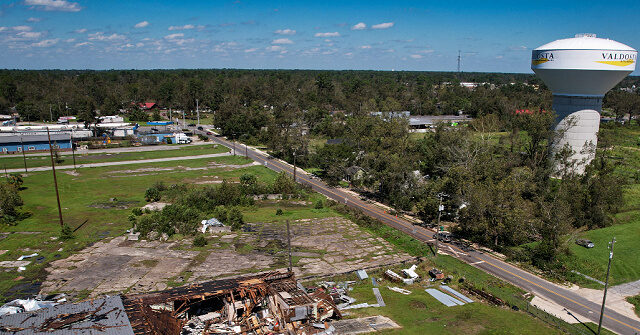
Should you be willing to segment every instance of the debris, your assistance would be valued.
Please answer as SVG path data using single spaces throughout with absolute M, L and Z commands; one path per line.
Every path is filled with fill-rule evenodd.
M 21 256 L 16 260 L 21 261 L 25 259 L 30 258 L 31 258 L 39 255 L 37 254 L 39 253 L 34 253 L 30 255 L 23 255 Z
M 447 291 L 455 296 L 459 299 L 467 303 L 471 303 L 474 301 L 469 298 L 465 296 L 459 292 L 448 286 L 444 285 L 440 285 L 440 289 Z
M 140 233 L 138 232 L 130 232 L 127 236 L 127 240 L 134 241 L 138 241 L 139 239 Z
M 368 276 L 367 272 L 363 269 L 359 270 L 357 270 L 356 273 L 357 277 L 361 280 L 368 278 Z
M 408 269 L 403 269 L 402 272 L 410 279 L 415 281 L 415 280 L 419 278 L 419 276 L 415 271 L 417 267 L 417 265 L 415 264 Z
M 0 307 L 0 315 L 12 314 L 35 311 L 44 308 L 55 306 L 57 303 L 53 301 L 45 301 L 33 299 L 16 299 Z
M 377 301 L 378 305 L 381 307 L 382 307 L 386 306 L 380 292 L 379 288 L 374 288 L 372 289 Z
M 17 268 L 17 272 L 21 272 L 26 271 L 26 267 L 22 266 L 20 266 Z
M 403 294 L 408 295 L 412 293 L 412 291 L 396 287 L 390 287 L 388 286 L 387 288 L 393 291 Z
M 212 218 L 208 220 L 202 220 L 201 223 L 203 226 L 201 229 L 202 233 L 206 233 L 208 229 L 209 230 L 213 230 L 211 228 L 225 227 L 224 226 L 224 224 L 217 219 L 216 218 Z
M 430 270 L 429 271 L 429 275 L 435 280 L 439 280 L 444 279 L 444 274 L 439 270 L 435 268 L 434 268 Z
M 461 301 L 435 289 L 426 289 L 425 291 L 442 303 L 449 307 L 455 306 L 458 305 L 464 305 L 465 303 Z
M 94 334 L 101 333 L 133 335 L 132 329 L 119 296 L 111 296 L 102 298 L 75 303 L 46 306 L 34 311 L 28 311 L 0 316 L 0 329 L 4 332 L 21 335 L 32 334 Z M 38 301 L 38 306 L 46 302 Z
M 342 334 L 349 335 L 354 334 L 371 333 L 388 329 L 393 329 L 402 328 L 396 323 L 387 317 L 378 315 L 379 316 L 373 316 L 354 319 L 341 320 L 332 322 L 330 328 L 333 327 L 334 334 Z
M 372 285 L 375 287 L 379 286 L 378 285 L 378 284 L 375 278 L 373 277 L 371 277 Z
M 406 284 L 413 284 L 413 279 L 406 279 L 402 277 L 396 273 L 391 270 L 386 270 L 385 272 L 385 276 L 386 276 L 391 280 L 397 282 L 402 282 Z

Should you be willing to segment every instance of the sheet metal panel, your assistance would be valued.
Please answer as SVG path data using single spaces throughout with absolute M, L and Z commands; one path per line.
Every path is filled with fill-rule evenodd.
M 473 300 L 467 297 L 461 293 L 448 286 L 444 285 L 441 285 L 440 288 L 447 291 L 452 294 L 456 297 L 463 301 L 467 303 L 470 303 L 474 302 Z
M 458 305 L 464 305 L 465 303 L 446 294 L 436 289 L 426 289 L 425 291 L 435 298 L 436 299 L 447 306 L 450 307 Z

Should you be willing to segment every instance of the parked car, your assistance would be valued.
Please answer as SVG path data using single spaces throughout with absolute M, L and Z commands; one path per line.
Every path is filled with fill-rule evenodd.
M 187 127 L 194 127 L 197 125 L 193 123 L 191 123 L 187 125 L 189 126 Z
M 586 239 L 577 239 L 575 243 L 586 248 L 592 248 L 594 247 L 594 243 L 590 240 Z
M 156 132 L 160 131 L 156 128 L 151 128 L 151 131 Z
M 202 130 L 205 129 L 201 126 L 198 126 L 197 128 L 198 130 Z
M 451 242 L 451 233 L 447 232 L 437 232 L 435 236 L 436 239 L 442 242 L 447 243 Z
M 212 132 L 208 131 L 207 130 L 206 135 L 212 135 Z

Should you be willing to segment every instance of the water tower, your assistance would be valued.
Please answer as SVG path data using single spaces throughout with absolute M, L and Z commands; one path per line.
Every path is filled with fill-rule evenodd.
M 556 152 L 567 144 L 573 149 L 572 159 L 578 162 L 575 173 L 583 173 L 586 165 L 593 159 L 594 151 L 588 149 L 596 146 L 603 98 L 605 94 L 635 69 L 637 58 L 637 51 L 626 45 L 612 40 L 599 38 L 592 34 L 579 34 L 573 38 L 556 40 L 532 50 L 532 69 L 545 83 L 553 93 L 553 109 L 558 115 L 554 128 L 562 135 L 552 146 L 552 151 Z

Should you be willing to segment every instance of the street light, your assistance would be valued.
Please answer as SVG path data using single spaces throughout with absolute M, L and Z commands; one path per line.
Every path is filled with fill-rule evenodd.
M 439 237 L 440 225 L 441 213 L 444 209 L 444 207 L 442 204 L 442 198 L 447 195 L 443 193 L 439 193 L 437 194 L 439 201 L 438 210 L 438 214 L 436 232 L 434 236 L 436 241 L 435 242 L 436 256 L 437 256 L 439 245 Z

